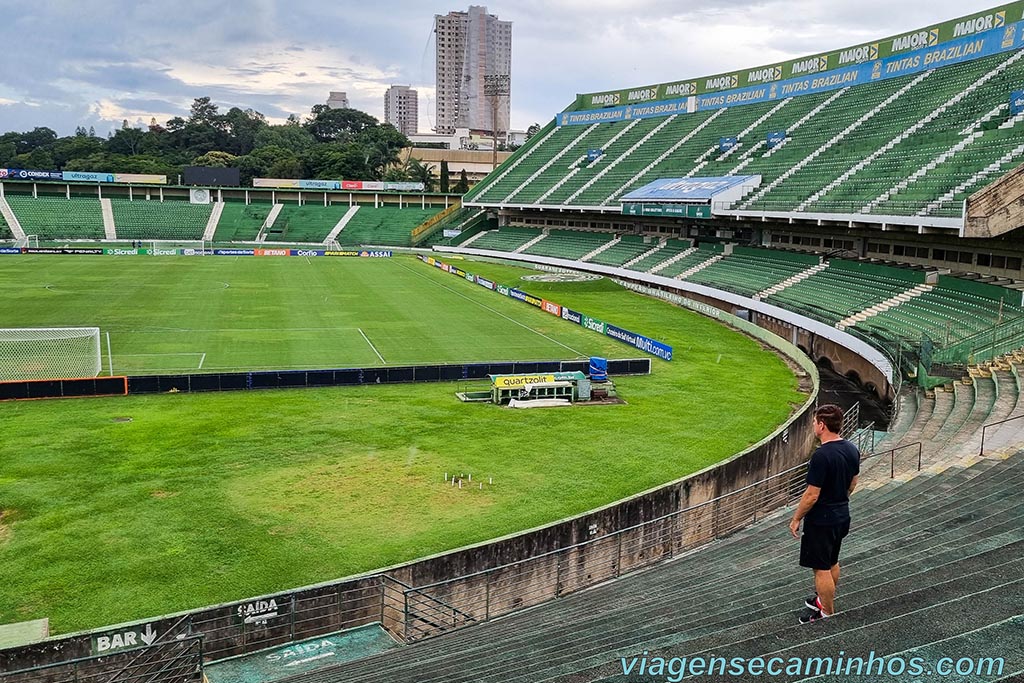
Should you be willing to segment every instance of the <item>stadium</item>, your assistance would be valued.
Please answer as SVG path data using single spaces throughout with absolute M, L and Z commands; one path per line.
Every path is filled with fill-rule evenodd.
M 172 185 L 154 174 L 0 169 L 0 284 L 7 303 L 1 332 L 0 569 L 0 639 L 0 683 L 79 681 L 537 681 L 757 679 L 772 661 L 786 680 L 1024 680 L 1024 561 L 1018 476 L 1024 476 L 1024 262 L 1024 1 L 831 51 L 733 72 L 582 94 L 465 195 L 426 192 L 422 185 L 351 180 L 253 178 L 252 188 L 234 184 Z M 840 393 L 850 409 L 842 433 L 862 448 L 862 486 L 854 497 L 857 525 L 845 550 L 841 618 L 809 628 L 791 614 L 808 589 L 788 550 L 786 520 L 804 488 L 815 406 Z

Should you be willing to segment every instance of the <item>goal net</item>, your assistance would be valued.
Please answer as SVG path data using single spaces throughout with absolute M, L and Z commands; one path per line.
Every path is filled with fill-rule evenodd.
M 35 379 L 61 379 L 95 377 L 101 372 L 101 357 L 99 328 L 93 327 L 64 328 L 0 328 L 0 381 Z

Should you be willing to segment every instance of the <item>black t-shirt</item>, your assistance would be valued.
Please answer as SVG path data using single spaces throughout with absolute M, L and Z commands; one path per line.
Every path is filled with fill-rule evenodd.
M 850 522 L 849 504 L 849 488 L 853 478 L 859 473 L 860 453 L 854 444 L 846 440 L 838 440 L 823 444 L 811 456 L 807 476 L 807 484 L 822 488 L 818 500 L 805 517 L 806 521 L 819 525 L 836 525 Z

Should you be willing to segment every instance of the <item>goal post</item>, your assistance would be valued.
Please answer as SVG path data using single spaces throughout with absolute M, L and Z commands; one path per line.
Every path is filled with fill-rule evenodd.
M 65 379 L 97 377 L 102 369 L 100 343 L 100 331 L 98 327 L 62 327 L 58 328 L 0 328 L 0 381 L 9 381 L 43 379 Z

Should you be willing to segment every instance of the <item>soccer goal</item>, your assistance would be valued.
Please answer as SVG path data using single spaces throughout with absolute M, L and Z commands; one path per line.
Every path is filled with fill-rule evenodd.
M 66 327 L 62 328 L 0 328 L 0 381 L 35 379 L 62 379 L 96 377 L 101 371 L 100 329 L 96 327 Z
M 39 247 L 39 240 L 37 235 L 27 235 L 14 241 L 14 245 L 16 248 Z
M 158 255 L 168 255 L 172 252 L 176 252 L 180 251 L 186 255 L 207 255 L 212 253 L 212 241 L 201 240 L 183 240 L 179 241 L 169 240 L 157 240 L 149 242 L 149 247 L 152 251 L 151 253 Z

